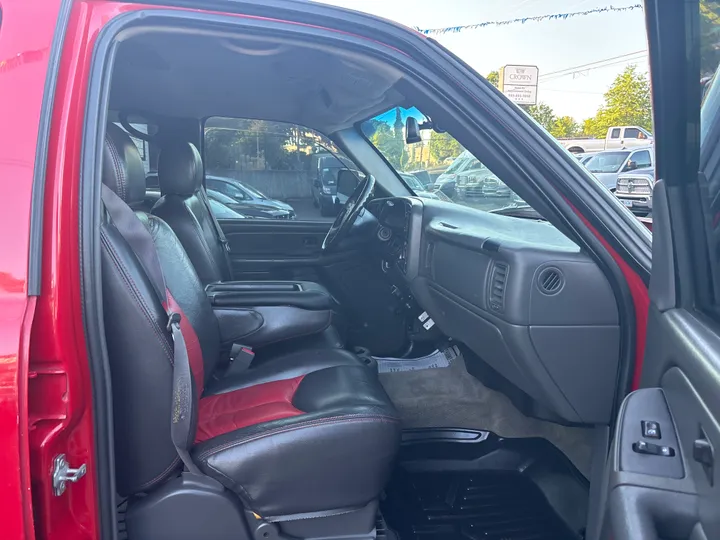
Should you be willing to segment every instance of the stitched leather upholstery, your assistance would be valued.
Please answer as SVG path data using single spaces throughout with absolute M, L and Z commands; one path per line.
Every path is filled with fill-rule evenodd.
M 153 237 L 170 295 L 183 314 L 182 324 L 190 358 L 200 397 L 195 405 L 198 429 L 191 435 L 197 442 L 191 453 L 200 468 L 235 493 L 246 507 L 269 519 L 361 507 L 378 498 L 399 446 L 400 430 L 396 411 L 374 373 L 350 352 L 332 348 L 298 350 L 277 356 L 259 355 L 247 371 L 223 378 L 220 327 L 208 298 L 188 256 L 170 227 L 160 218 L 140 213 L 136 214 Z M 112 223 L 105 219 L 101 225 L 101 255 L 107 347 L 111 369 L 114 409 L 116 479 L 119 495 L 128 496 L 151 491 L 171 476 L 177 475 L 180 463 L 170 437 L 173 347 L 167 328 L 167 316 L 137 258 Z M 114 160 L 112 164 L 103 163 L 103 182 L 130 203 L 143 200 L 144 174 L 135 147 L 125 133 L 109 127 L 104 159 Z

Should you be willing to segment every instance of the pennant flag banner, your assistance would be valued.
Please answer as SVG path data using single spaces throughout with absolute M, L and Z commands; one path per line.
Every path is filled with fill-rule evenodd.
M 528 22 L 538 22 L 550 20 L 564 20 L 575 17 L 606 13 L 613 13 L 626 12 L 643 8 L 641 4 L 632 5 L 621 7 L 609 6 L 591 9 L 583 11 L 564 13 L 542 15 L 530 17 L 526 17 L 497 21 L 489 21 L 468 25 L 463 25 L 451 27 L 427 29 L 415 28 L 418 32 L 427 35 L 440 35 L 450 33 L 457 33 L 462 31 L 479 29 L 490 26 L 504 26 L 512 24 L 524 24 Z

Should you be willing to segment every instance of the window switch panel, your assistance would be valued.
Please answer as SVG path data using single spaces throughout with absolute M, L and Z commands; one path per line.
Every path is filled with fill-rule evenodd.
M 659 445 L 642 441 L 638 441 L 632 444 L 633 451 L 640 454 L 653 455 L 664 457 L 672 457 L 675 455 L 675 451 L 672 447 Z
M 646 438 L 657 439 L 661 439 L 661 433 L 659 423 L 655 421 L 642 421 L 642 435 Z

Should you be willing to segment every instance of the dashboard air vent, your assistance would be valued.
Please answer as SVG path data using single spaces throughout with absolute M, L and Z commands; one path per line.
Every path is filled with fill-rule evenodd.
M 496 261 L 493 266 L 490 279 L 488 299 L 490 309 L 497 312 L 503 312 L 505 290 L 509 271 L 509 267 L 506 263 Z
M 538 285 L 540 289 L 544 294 L 551 295 L 557 294 L 564 287 L 564 277 L 558 268 L 546 268 L 542 270 L 538 278 Z

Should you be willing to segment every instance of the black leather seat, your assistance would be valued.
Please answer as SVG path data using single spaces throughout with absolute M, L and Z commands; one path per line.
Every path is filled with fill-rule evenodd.
M 172 229 L 160 218 L 139 211 L 137 215 L 153 238 L 174 310 L 179 313 L 197 394 L 195 444 L 190 455 L 204 476 L 181 472 L 181 462 L 171 440 L 173 345 L 167 327 L 167 315 L 136 255 L 114 225 L 106 217 L 101 226 L 101 249 L 106 338 L 112 377 L 117 492 L 130 498 L 126 518 L 129 540 L 159 539 L 279 538 L 273 533 L 297 538 L 347 536 L 372 539 L 377 502 L 399 446 L 400 429 L 397 414 L 374 372 L 349 352 L 338 349 L 308 349 L 266 359 L 235 376 L 218 376 L 222 360 L 220 326 L 194 268 Z M 146 180 L 135 144 L 122 130 L 111 124 L 106 135 L 102 181 L 132 207 L 143 203 Z
M 287 340 L 312 337 L 312 343 L 341 348 L 343 341 L 333 322 L 339 322 L 338 306 L 331 294 L 322 286 L 316 283 L 297 281 L 232 281 L 232 272 L 212 215 L 205 201 L 202 160 L 194 145 L 181 141 L 167 141 L 163 145 L 158 164 L 158 179 L 162 195 L 151 212 L 165 221 L 172 228 L 188 255 L 216 311 L 223 310 L 223 318 L 247 316 L 248 308 L 253 308 L 254 320 L 261 320 L 262 325 L 256 325 L 246 317 L 251 324 L 236 326 L 245 328 L 245 343 L 257 348 Z
M 204 285 L 217 282 L 224 282 L 233 280 L 232 270 L 227 262 L 223 247 L 216 232 L 212 216 L 203 199 L 201 193 L 204 174 L 201 156 L 195 146 L 190 143 L 181 141 L 169 141 L 163 144 L 158 161 L 158 180 L 160 187 L 161 197 L 152 209 L 152 213 L 169 224 L 181 242 L 194 266 L 201 281 Z

